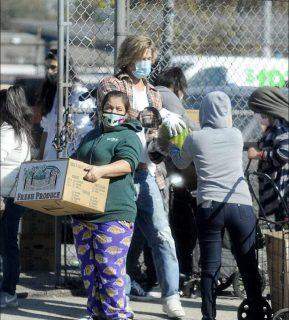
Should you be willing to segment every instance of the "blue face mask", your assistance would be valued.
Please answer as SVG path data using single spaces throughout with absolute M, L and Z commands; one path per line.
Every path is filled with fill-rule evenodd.
M 140 60 L 135 63 L 135 70 L 133 71 L 132 72 L 135 77 L 139 79 L 143 78 L 147 78 L 149 75 L 151 71 L 151 60 Z

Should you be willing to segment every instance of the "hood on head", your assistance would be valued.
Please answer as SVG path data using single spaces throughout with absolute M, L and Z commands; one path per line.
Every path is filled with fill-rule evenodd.
M 288 123 L 289 119 L 289 109 L 288 94 L 288 90 L 272 87 L 263 87 L 255 90 L 251 95 L 249 99 L 249 108 L 253 111 L 257 113 L 261 113 L 278 118 L 285 119 Z
M 215 91 L 206 95 L 203 99 L 201 104 L 199 116 L 201 127 L 224 128 L 228 128 L 232 127 L 232 111 L 230 98 L 223 92 L 219 91 Z

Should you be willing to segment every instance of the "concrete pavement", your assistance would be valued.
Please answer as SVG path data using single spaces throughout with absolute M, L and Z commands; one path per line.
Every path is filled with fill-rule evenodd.
M 32 272 L 28 273 L 21 273 L 19 285 L 17 287 L 17 291 L 19 299 L 19 309 L 0 309 L 0 320 L 61 320 L 65 319 L 70 320 L 77 320 L 86 314 L 86 299 L 84 295 L 81 279 L 78 275 L 73 281 L 73 285 L 68 289 L 66 285 L 59 288 L 55 288 L 55 279 L 53 273 L 45 273 Z M 130 304 L 135 313 L 135 320 L 161 320 L 166 319 L 165 315 L 162 311 L 162 307 L 160 297 L 160 293 L 156 288 L 153 294 L 155 298 L 151 301 L 147 302 L 131 301 Z M 231 291 L 226 291 L 224 296 L 218 298 L 218 313 L 217 320 L 237 320 L 237 309 L 242 301 L 232 296 Z M 200 298 L 182 298 L 182 304 L 185 309 L 187 315 L 185 320 L 201 320 L 201 315 L 200 309 L 201 303 Z
M 19 299 L 19 309 L 1 309 L 0 320 L 60 320 L 75 320 L 81 318 L 85 313 L 86 298 L 82 297 L 62 295 L 52 296 L 34 296 L 23 299 Z M 162 320 L 166 318 L 162 311 L 162 307 L 159 299 L 155 299 L 154 301 L 146 302 L 139 302 L 131 301 L 131 306 L 135 313 L 135 320 Z M 218 299 L 218 320 L 237 320 L 237 308 L 241 301 L 228 295 L 229 296 Z M 195 299 L 181 299 L 186 312 L 186 320 L 201 320 L 200 305 L 200 298 Z

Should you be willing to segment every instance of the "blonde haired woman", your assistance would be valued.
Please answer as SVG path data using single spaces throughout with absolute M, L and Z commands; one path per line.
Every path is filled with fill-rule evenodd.
M 152 251 L 157 272 L 158 280 L 161 286 L 163 301 L 163 310 L 169 317 L 180 318 L 185 315 L 181 306 L 178 292 L 179 284 L 179 271 L 174 240 L 172 236 L 167 214 L 165 213 L 161 191 L 165 186 L 165 182 L 162 176 L 158 172 L 155 164 L 149 159 L 147 149 L 148 133 L 152 131 L 144 128 L 138 135 L 142 143 L 143 147 L 140 163 L 136 171 L 134 180 L 136 188 L 138 192 L 136 225 L 145 236 Z M 98 105 L 101 105 L 102 101 L 107 93 L 113 90 L 121 91 L 126 93 L 130 101 L 132 108 L 130 115 L 133 118 L 138 118 L 140 112 L 149 107 L 156 108 L 159 112 L 163 122 L 166 122 L 174 135 L 179 133 L 185 125 L 178 115 L 170 112 L 163 108 L 159 92 L 146 80 L 151 72 L 151 66 L 156 57 L 157 51 L 153 41 L 148 37 L 140 35 L 133 36 L 128 36 L 122 43 L 117 61 L 118 73 L 112 76 L 106 78 L 101 81 L 98 88 Z M 151 128 L 156 127 L 154 121 L 154 117 L 146 117 L 146 126 Z

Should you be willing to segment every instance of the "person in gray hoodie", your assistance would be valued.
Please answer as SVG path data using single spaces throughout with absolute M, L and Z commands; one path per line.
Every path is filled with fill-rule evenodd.
M 250 308 L 249 311 L 250 315 L 249 319 L 259 320 L 264 319 L 262 309 L 261 279 L 258 270 L 258 266 L 255 251 L 255 238 L 256 218 L 253 211 L 251 196 L 244 175 L 242 164 L 243 141 L 241 132 L 237 129 L 232 127 L 231 101 L 225 93 L 217 91 L 207 94 L 203 99 L 200 110 L 200 118 L 201 130 L 191 133 L 185 141 L 182 150 L 178 149 L 174 144 L 169 145 L 169 154 L 174 164 L 181 169 L 188 167 L 193 161 L 197 172 L 197 200 L 198 204 L 197 219 L 198 234 L 200 249 L 202 310 L 203 320 L 216 320 L 216 288 L 218 276 L 221 265 L 222 237 L 226 227 L 230 235 L 237 263 L 242 276 Z

